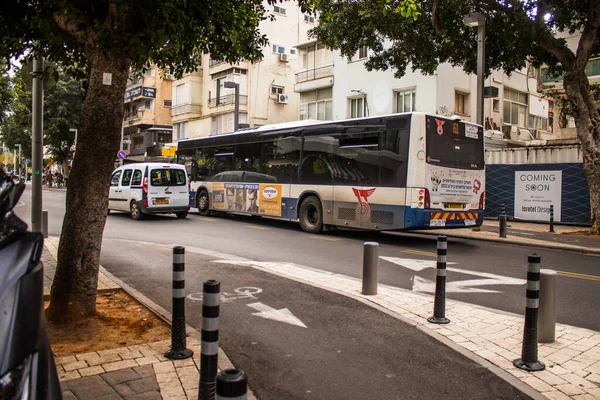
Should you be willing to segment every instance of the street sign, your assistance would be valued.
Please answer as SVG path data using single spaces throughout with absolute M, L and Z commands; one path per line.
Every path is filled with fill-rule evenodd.
M 27 159 L 25 159 L 22 161 L 26 164 L 29 164 L 30 162 L 30 160 L 26 158 Z
M 121 150 L 117 153 L 117 157 L 120 159 L 124 159 L 126 158 L 126 154 L 125 151 Z
M 131 140 L 129 139 L 124 139 L 123 142 L 123 144 L 131 144 Z

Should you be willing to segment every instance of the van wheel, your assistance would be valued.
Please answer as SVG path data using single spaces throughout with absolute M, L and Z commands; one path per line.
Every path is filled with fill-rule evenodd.
M 189 212 L 177 212 L 176 215 L 177 218 L 180 219 L 185 219 L 187 217 L 188 213 Z
M 321 232 L 323 226 L 323 222 L 322 207 L 320 202 L 318 198 L 314 196 L 309 196 L 302 202 L 300 207 L 299 214 L 299 221 L 302 228 L 305 232 L 310 233 L 317 233 Z
M 208 216 L 210 213 L 208 192 L 205 190 L 201 190 L 198 194 L 196 203 L 198 210 L 199 215 L 204 216 Z
M 131 215 L 132 219 L 136 220 L 140 220 L 144 218 L 144 214 L 143 213 L 137 204 L 137 202 L 136 201 L 132 201 L 131 206 Z

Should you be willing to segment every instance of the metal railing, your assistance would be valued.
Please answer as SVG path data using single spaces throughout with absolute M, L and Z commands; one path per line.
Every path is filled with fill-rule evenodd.
M 222 60 L 210 59 L 209 62 L 209 67 L 210 67 L 225 63 L 226 62 Z
M 295 83 L 299 83 L 331 76 L 333 76 L 334 66 L 330 64 L 329 66 L 325 66 L 301 72 L 295 74 Z
M 202 105 L 201 104 L 191 103 L 187 103 L 185 104 L 181 104 L 173 106 L 172 105 L 171 114 L 173 116 L 184 114 L 187 113 L 195 113 L 200 114 L 201 112 Z
M 228 94 L 230 95 L 221 96 L 218 98 L 212 98 L 208 100 L 208 108 L 212 108 L 223 105 L 233 105 L 235 102 L 235 98 L 234 94 Z M 247 96 L 245 95 L 240 95 L 239 98 L 240 104 L 243 105 L 247 104 Z
M 143 110 L 139 110 L 141 111 L 137 111 L 137 113 L 126 114 L 124 118 L 124 121 L 127 122 L 142 119 L 143 117 Z

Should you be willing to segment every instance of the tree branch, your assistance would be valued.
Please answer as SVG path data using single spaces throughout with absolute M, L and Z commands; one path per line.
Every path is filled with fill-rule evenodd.
M 55 14 L 54 19 L 58 26 L 64 31 L 76 38 L 77 41 L 83 44 L 88 44 L 92 42 L 94 38 L 89 29 L 91 22 L 88 18 L 84 17 L 74 17 L 64 14 Z
M 580 38 L 576 54 L 576 59 L 574 67 L 576 71 L 582 71 L 584 70 L 591 55 L 591 51 L 597 40 L 600 26 L 600 4 L 593 0 L 589 0 L 589 4 L 590 8 L 588 14 L 588 19 Z

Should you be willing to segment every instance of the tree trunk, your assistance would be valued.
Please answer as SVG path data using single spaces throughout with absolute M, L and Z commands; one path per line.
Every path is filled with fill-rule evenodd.
M 107 216 L 108 198 L 110 179 L 119 145 L 124 112 L 123 101 L 129 72 L 130 60 L 92 49 L 86 53 L 90 67 L 89 86 L 83 108 L 76 152 L 70 176 L 66 199 L 66 212 L 63 223 L 58 253 L 58 263 L 51 291 L 51 302 L 48 312 L 48 319 L 58 323 L 65 323 L 90 317 L 95 315 L 99 262 L 103 232 Z
M 564 82 L 564 86 L 567 97 L 573 111 L 578 138 L 581 144 L 583 159 L 583 166 L 590 193 L 591 218 L 592 222 L 591 234 L 600 234 L 600 115 L 595 105 L 593 96 L 590 90 L 589 82 L 583 71 L 573 71 L 565 74 Z

